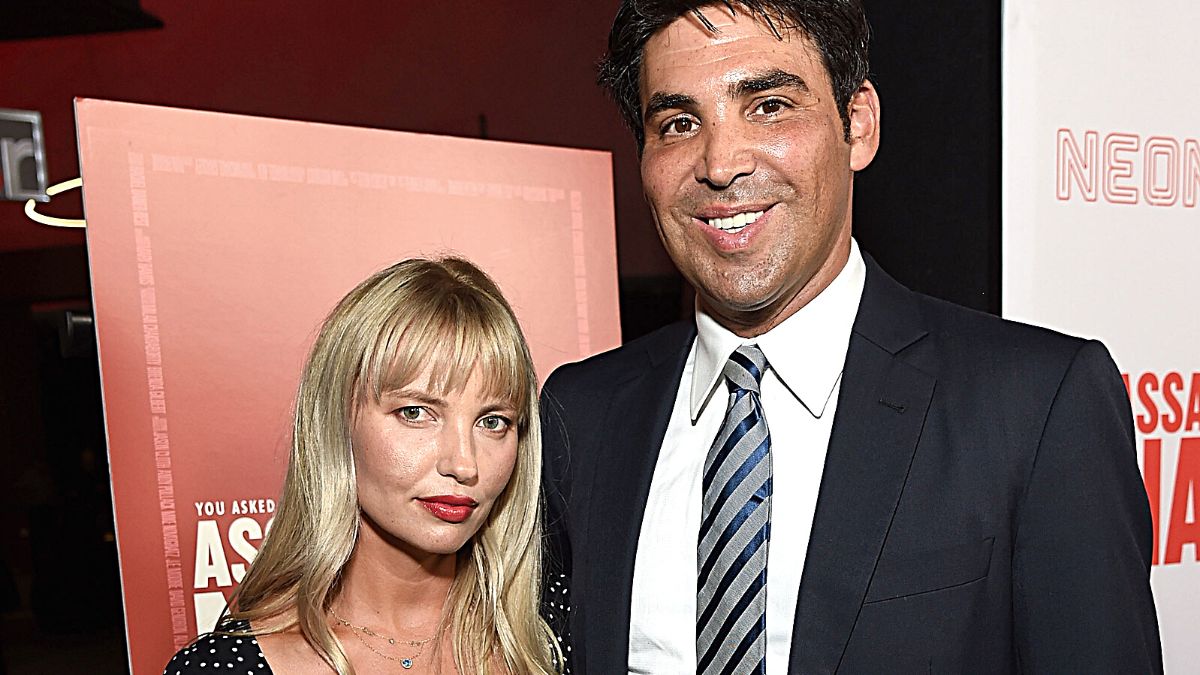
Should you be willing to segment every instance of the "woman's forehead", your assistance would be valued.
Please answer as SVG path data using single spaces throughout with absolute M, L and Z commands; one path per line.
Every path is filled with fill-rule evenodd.
M 523 393 L 527 386 L 520 368 L 511 368 L 500 360 L 484 358 L 480 355 L 444 354 L 440 356 L 434 353 L 427 358 L 393 359 L 388 367 L 384 368 L 374 389 L 381 395 L 391 392 L 415 391 L 443 397 L 460 394 L 469 389 L 478 388 L 480 396 L 501 401 L 511 405 L 522 403 Z

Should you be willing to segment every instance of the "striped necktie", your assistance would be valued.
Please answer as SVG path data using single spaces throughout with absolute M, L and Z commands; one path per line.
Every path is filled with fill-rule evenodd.
M 703 478 L 703 507 L 698 549 L 697 675 L 761 675 L 766 673 L 766 581 L 772 483 L 769 433 L 760 400 L 760 383 L 768 364 L 757 345 L 744 345 L 733 353 L 722 371 L 730 390 L 730 403 L 721 429 L 707 455 Z

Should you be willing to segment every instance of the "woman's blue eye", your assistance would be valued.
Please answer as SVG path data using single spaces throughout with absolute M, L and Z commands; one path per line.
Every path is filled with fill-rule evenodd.
M 503 417 L 495 415 L 490 415 L 481 419 L 480 423 L 487 431 L 506 431 L 510 424 L 510 421 Z

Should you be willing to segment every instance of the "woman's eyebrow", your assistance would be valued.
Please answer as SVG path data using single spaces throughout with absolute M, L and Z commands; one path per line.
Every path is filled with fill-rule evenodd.
M 414 400 L 422 403 L 426 403 L 432 405 L 445 405 L 445 399 L 436 396 L 422 390 L 407 388 L 400 389 L 387 389 L 381 392 L 381 398 Z
M 518 413 L 518 407 L 509 401 L 496 400 L 485 404 L 480 408 L 486 412 L 499 412 Z

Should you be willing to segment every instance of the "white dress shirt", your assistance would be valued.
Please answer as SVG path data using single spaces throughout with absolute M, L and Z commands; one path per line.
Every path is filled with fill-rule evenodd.
M 832 283 L 807 305 L 768 332 L 750 340 L 736 336 L 700 310 L 696 313 L 698 336 L 687 359 L 654 472 L 641 528 L 634 569 L 629 650 L 629 673 L 650 675 L 695 673 L 697 545 L 702 505 L 701 477 L 707 453 L 723 422 L 729 396 L 721 373 L 730 354 L 743 344 L 758 344 L 769 363 L 761 388 L 761 402 L 770 433 L 773 489 L 767 575 L 767 675 L 786 675 L 798 592 L 849 339 L 865 282 L 865 266 L 856 243 L 852 241 L 849 261 Z

